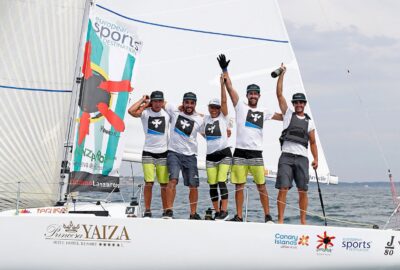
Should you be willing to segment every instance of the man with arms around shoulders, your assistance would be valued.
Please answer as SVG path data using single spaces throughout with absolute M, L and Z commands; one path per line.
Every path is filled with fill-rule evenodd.
M 217 99 L 212 99 L 209 103 L 208 107 L 210 115 L 206 115 L 204 118 L 204 123 L 202 129 L 202 133 L 204 133 L 207 143 L 207 150 L 206 163 L 208 183 L 210 186 L 210 196 L 215 212 L 214 220 L 225 220 L 229 218 L 227 209 L 228 201 L 228 191 L 226 183 L 232 160 L 232 154 L 228 144 L 228 127 L 229 125 L 227 99 L 223 73 L 220 78 L 221 92 L 221 100 Z
M 291 101 L 295 111 L 289 109 L 283 93 L 283 81 L 286 70 L 286 68 L 282 63 L 281 68 L 282 71 L 278 79 L 276 93 L 281 111 L 284 116 L 283 123 L 283 131 L 280 138 L 282 151 L 279 161 L 276 183 L 275 187 L 279 190 L 277 202 L 278 212 L 278 223 L 284 223 L 284 212 L 286 204 L 286 196 L 288 191 L 292 186 L 293 179 L 295 182 L 298 190 L 299 196 L 300 220 L 301 224 L 306 224 L 306 214 L 308 202 L 307 190 L 308 192 L 309 175 L 308 146 L 309 144 L 313 156 L 312 167 L 317 170 L 318 164 L 318 154 L 315 133 L 315 127 L 313 122 L 309 116 L 304 111 L 307 101 L 304 93 L 298 93 L 294 94 Z
M 201 219 L 197 212 L 198 192 L 199 180 L 197 162 L 197 135 L 203 123 L 203 116 L 199 114 L 195 111 L 197 99 L 196 95 L 191 92 L 184 93 L 182 104 L 179 109 L 178 107 L 170 104 L 166 104 L 165 109 L 171 118 L 170 137 L 168 147 L 167 163 L 169 174 L 169 181 L 167 191 L 167 208 L 165 218 L 173 218 L 173 206 L 176 193 L 176 186 L 178 183 L 180 170 L 182 173 L 184 185 L 189 187 L 190 219 Z
M 164 213 L 164 215 L 167 207 L 167 199 L 166 188 L 168 183 L 167 154 L 168 132 L 170 118 L 168 113 L 163 109 L 164 103 L 164 96 L 162 91 L 155 91 L 151 93 L 150 100 L 147 95 L 144 96 L 130 107 L 128 111 L 131 116 L 138 118 L 140 117 L 145 135 L 145 141 L 142 156 L 142 164 L 144 175 L 145 186 L 144 187 L 144 196 L 145 208 L 144 217 L 152 217 L 151 209 L 152 191 L 155 175 L 155 173 L 161 188 L 161 196 Z
M 265 222 L 272 222 L 272 218 L 270 214 L 268 193 L 265 185 L 264 166 L 262 153 L 263 137 L 263 132 L 264 122 L 271 119 L 278 120 L 282 120 L 282 115 L 277 113 L 271 113 L 268 109 L 258 107 L 258 101 L 260 97 L 260 88 L 257 84 L 252 84 L 247 87 L 247 104 L 239 99 L 238 93 L 234 89 L 227 70 L 230 60 L 226 61 L 225 55 L 221 54 L 217 59 L 221 68 L 224 73 L 226 86 L 236 112 L 236 126 L 237 130 L 236 143 L 236 147 L 233 156 L 232 170 L 231 177 L 231 181 L 235 186 L 235 197 L 237 214 L 231 221 L 243 222 L 243 208 L 244 194 L 243 190 L 246 182 L 248 171 L 252 174 L 253 178 L 258 190 L 265 217 Z

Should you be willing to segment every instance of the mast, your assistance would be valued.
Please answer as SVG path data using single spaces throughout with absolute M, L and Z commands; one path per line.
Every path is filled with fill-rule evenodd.
M 94 0 L 86 0 L 85 5 L 81 28 L 80 39 L 79 43 L 77 56 L 75 64 L 74 81 L 70 103 L 69 111 L 68 116 L 68 127 L 65 135 L 63 161 L 62 159 L 59 186 L 59 195 L 58 193 L 59 203 L 63 204 L 62 203 L 66 199 L 68 183 L 70 171 L 69 163 L 72 150 L 72 140 L 71 136 L 75 126 L 75 118 L 81 82 L 84 45 L 85 34 L 86 34 L 88 25 L 88 21 L 90 9 L 94 5 Z

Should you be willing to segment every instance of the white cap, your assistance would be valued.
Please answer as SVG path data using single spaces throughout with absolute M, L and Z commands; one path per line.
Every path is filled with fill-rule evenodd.
M 219 99 L 217 98 L 210 100 L 209 105 L 210 107 L 210 105 L 217 106 L 221 107 L 221 103 Z

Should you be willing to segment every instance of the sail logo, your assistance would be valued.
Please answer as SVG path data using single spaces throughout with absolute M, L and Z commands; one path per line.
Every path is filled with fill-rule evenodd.
M 297 249 L 297 247 L 302 246 L 309 246 L 309 237 L 308 235 L 304 235 L 298 236 L 299 235 L 286 234 L 276 233 L 274 239 L 274 245 L 278 245 L 282 248 L 286 248 Z
M 395 236 L 391 236 L 389 241 L 386 244 L 385 248 L 384 255 L 391 256 L 394 254 L 394 248 L 395 250 L 394 243 Z M 400 245 L 400 242 L 399 243 Z
M 131 242 L 130 234 L 125 226 L 117 225 L 92 224 L 78 223 L 76 224 L 71 221 L 69 223 L 61 224 L 52 224 L 47 227 L 44 235 L 46 240 L 52 240 L 54 244 L 61 245 L 90 246 L 97 246 L 122 247 L 126 244 Z
M 317 235 L 318 241 L 317 239 L 317 244 L 316 248 L 317 254 L 326 255 L 330 255 L 331 252 L 332 254 L 332 247 L 334 247 L 334 242 L 333 240 L 337 237 L 328 234 L 325 230 L 324 233 L 320 235 Z
M 102 41 L 109 46 L 111 46 L 127 50 L 133 54 L 137 54 L 140 50 L 142 46 L 142 42 L 137 39 L 139 38 L 135 35 L 130 33 L 126 27 L 108 21 L 102 18 L 96 16 L 93 25 L 94 30 L 99 36 Z
M 341 247 L 344 248 L 348 251 L 369 251 L 371 247 L 371 241 L 366 241 L 360 238 L 343 238 Z

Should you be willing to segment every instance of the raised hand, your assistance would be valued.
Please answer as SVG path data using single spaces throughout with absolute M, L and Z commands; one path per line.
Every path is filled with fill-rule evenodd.
M 222 70 L 225 72 L 227 71 L 227 68 L 230 62 L 230 60 L 227 61 L 225 56 L 224 54 L 220 54 L 217 58 L 217 60 Z

